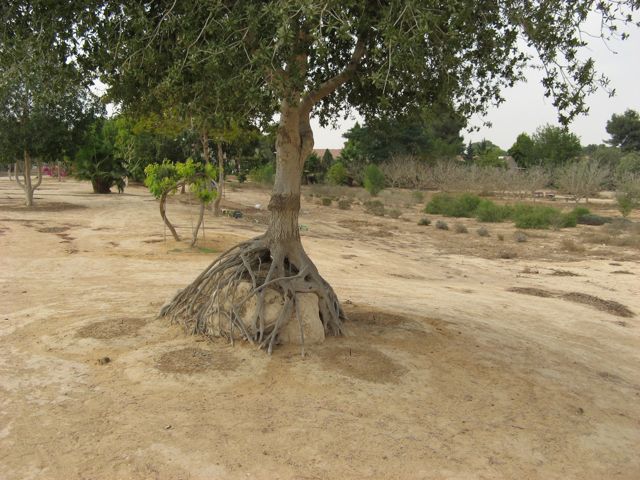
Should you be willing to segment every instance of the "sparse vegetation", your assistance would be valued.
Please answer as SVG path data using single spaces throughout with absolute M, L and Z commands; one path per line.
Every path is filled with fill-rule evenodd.
M 385 216 L 385 206 L 381 201 L 377 200 L 371 200 L 364 203 L 365 212 L 377 216 Z
M 275 175 L 275 168 L 270 162 L 260 167 L 257 167 L 249 172 L 249 177 L 251 181 L 264 185 L 272 185 L 274 181 Z
M 567 238 L 563 238 L 561 242 L 561 245 L 564 250 L 571 252 L 584 252 L 585 250 L 584 246 L 577 244 L 573 239 Z
M 455 233 L 464 234 L 468 233 L 468 229 L 467 228 L 464 224 L 460 223 L 456 223 L 454 226 L 454 229 Z
M 489 230 L 485 227 L 483 226 L 477 229 L 477 234 L 482 237 L 486 237 L 490 236 Z
M 331 206 L 333 201 L 333 199 L 329 197 L 323 197 L 321 200 L 322 207 L 323 206 Z
M 431 220 L 430 219 L 426 217 L 422 217 L 418 222 L 418 225 L 423 226 L 428 226 L 431 224 Z
M 516 231 L 514 234 L 514 240 L 519 243 L 522 243 L 527 242 L 528 238 L 526 234 L 524 232 Z
M 371 164 L 366 167 L 364 171 L 364 187 L 372 196 L 376 196 L 379 192 L 383 190 L 385 185 L 385 179 L 384 175 L 378 166 Z
M 350 209 L 352 204 L 352 200 L 350 199 L 340 199 L 338 202 L 338 208 L 342 210 L 348 210 Z
M 391 218 L 398 219 L 402 215 L 402 211 L 398 209 L 390 209 L 387 213 Z
M 436 229 L 443 230 L 449 230 L 448 224 L 445 221 L 441 220 L 437 220 L 435 224 Z

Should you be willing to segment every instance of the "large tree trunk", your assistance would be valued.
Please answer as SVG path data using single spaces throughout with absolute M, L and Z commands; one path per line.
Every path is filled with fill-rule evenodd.
M 265 234 L 236 246 L 219 257 L 189 286 L 177 294 L 161 311 L 160 315 L 182 324 L 188 332 L 223 336 L 232 340 L 239 337 L 254 343 L 271 352 L 281 330 L 295 315 L 300 326 L 301 343 L 304 343 L 303 325 L 299 313 L 299 294 L 314 293 L 318 298 L 319 315 L 326 333 L 337 335 L 341 333 L 344 314 L 335 294 L 327 282 L 322 278 L 302 247 L 298 225 L 300 205 L 300 190 L 303 164 L 313 147 L 313 137 L 309 121 L 309 112 L 283 102 L 276 143 L 277 155 L 276 177 L 269 206 L 270 222 Z M 265 311 L 265 295 L 268 290 L 274 290 L 282 296 L 283 302 L 280 313 L 275 323 L 268 323 Z M 240 311 L 251 298 L 255 298 L 255 310 L 249 324 L 241 318 Z M 241 283 L 248 283 L 251 287 L 246 295 L 242 293 Z
M 93 192 L 97 194 L 110 194 L 111 190 L 110 189 L 112 185 L 111 180 L 107 180 L 99 178 L 91 180 Z
M 214 201 L 213 207 L 215 216 L 220 216 L 221 210 L 220 206 L 224 191 L 224 153 L 222 145 L 222 142 L 218 142 L 217 147 L 218 171 L 217 195 Z
M 34 186 L 31 177 L 32 163 L 29 151 L 25 148 L 23 158 L 23 181 L 20 180 L 20 174 L 17 161 L 16 165 L 15 178 L 18 185 L 22 188 L 25 193 L 25 204 L 28 208 L 33 206 L 34 192 L 41 185 L 42 179 L 42 166 L 40 162 L 38 162 L 38 167 L 37 180 Z

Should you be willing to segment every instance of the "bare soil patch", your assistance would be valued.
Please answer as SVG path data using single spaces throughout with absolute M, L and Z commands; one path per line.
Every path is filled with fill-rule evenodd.
M 157 369 L 163 372 L 168 373 L 188 374 L 201 373 L 213 369 L 223 371 L 231 371 L 236 369 L 240 362 L 231 354 L 223 350 L 213 351 L 190 347 L 167 352 L 161 355 L 156 365 Z
M 618 302 L 611 300 L 605 300 L 595 296 L 577 292 L 554 292 L 542 289 L 529 287 L 515 287 L 507 289 L 512 292 L 546 298 L 558 298 L 586 305 L 613 315 L 623 317 L 633 317 L 634 313 L 630 309 Z
M 122 318 L 120 319 L 111 319 L 92 323 L 83 327 L 78 330 L 76 335 L 80 338 L 109 339 L 132 335 L 134 334 L 147 323 L 147 320 L 139 318 Z
M 388 356 L 383 353 L 372 348 L 353 347 L 335 347 L 321 350 L 320 357 L 324 368 L 335 371 L 339 373 L 356 379 L 374 383 L 399 383 L 406 369 L 394 361 Z

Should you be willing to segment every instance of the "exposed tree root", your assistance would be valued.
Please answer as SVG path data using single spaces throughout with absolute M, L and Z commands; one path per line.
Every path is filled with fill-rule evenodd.
M 161 310 L 160 315 L 180 324 L 190 333 L 226 337 L 232 342 L 239 337 L 271 352 L 281 329 L 295 313 L 300 326 L 301 343 L 304 347 L 304 333 L 299 311 L 298 295 L 304 293 L 317 294 L 320 318 L 327 334 L 340 335 L 345 315 L 332 288 L 321 276 L 313 263 L 305 253 L 299 240 L 287 243 L 275 242 L 267 234 L 237 245 L 222 255 L 200 274 L 191 285 L 181 291 Z M 285 301 L 275 321 L 268 321 L 265 312 L 265 296 L 268 290 L 279 292 Z M 243 308 L 252 298 L 256 301 L 252 317 L 247 319 Z M 250 288 L 240 288 L 242 284 L 249 284 Z

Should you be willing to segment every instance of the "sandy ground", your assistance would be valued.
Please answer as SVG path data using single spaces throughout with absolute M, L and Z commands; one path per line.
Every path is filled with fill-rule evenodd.
M 177 289 L 185 286 L 224 248 L 263 231 L 264 214 L 247 207 L 244 219 L 207 217 L 205 247 L 194 250 L 165 238 L 156 203 L 142 187 L 128 187 L 124 195 L 94 196 L 85 182 L 45 180 L 32 212 L 20 207 L 21 192 L 5 178 L 0 178 L 0 478 L 5 479 L 469 479 L 639 479 L 640 473 L 640 270 L 638 251 L 594 246 L 583 252 L 564 252 L 559 241 L 593 226 L 559 232 L 539 232 L 522 245 L 512 240 L 513 228 L 507 224 L 491 226 L 491 237 L 477 237 L 474 222 L 467 220 L 469 235 L 417 226 L 418 207 L 408 210 L 407 221 L 370 217 L 359 206 L 347 212 L 303 202 L 304 246 L 345 303 L 351 318 L 346 336 L 309 349 L 304 359 L 295 347 L 281 347 L 270 357 L 249 346 L 203 341 L 155 318 L 160 306 Z M 266 191 L 244 187 L 228 191 L 227 205 L 267 204 Z M 168 209 L 185 236 L 196 208 L 174 198 Z M 515 258 L 500 258 L 506 248 Z

